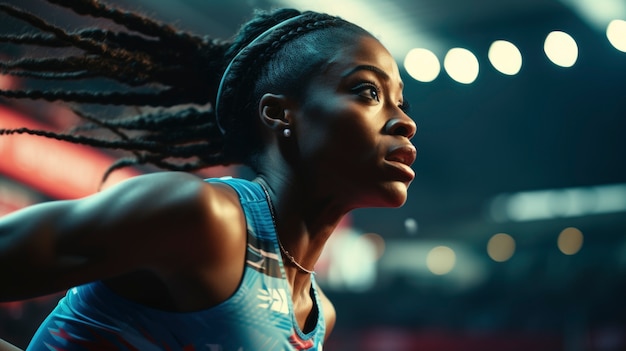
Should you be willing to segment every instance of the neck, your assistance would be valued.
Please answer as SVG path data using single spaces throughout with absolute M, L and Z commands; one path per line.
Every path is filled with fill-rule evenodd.
M 265 189 L 273 207 L 277 234 L 279 241 L 288 255 L 283 252 L 283 257 L 287 278 L 295 291 L 308 291 L 307 287 L 310 283 L 309 274 L 291 262 L 289 256 L 305 269 L 312 270 L 320 256 L 327 240 L 347 211 L 339 211 L 328 201 L 315 197 L 316 193 L 314 187 L 305 187 L 295 183 L 288 177 L 280 177 L 271 173 L 261 173 L 255 181 L 261 184 Z

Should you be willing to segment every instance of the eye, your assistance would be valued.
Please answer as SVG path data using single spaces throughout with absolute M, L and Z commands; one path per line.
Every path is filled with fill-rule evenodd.
M 352 89 L 354 93 L 368 100 L 372 100 L 380 103 L 380 96 L 379 92 L 380 90 L 374 83 L 368 82 L 364 82 Z

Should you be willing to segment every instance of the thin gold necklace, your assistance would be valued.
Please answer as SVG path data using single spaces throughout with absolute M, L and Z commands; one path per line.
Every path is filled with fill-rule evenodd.
M 295 260 L 295 259 L 283 246 L 278 235 L 276 224 L 276 220 L 275 209 L 272 201 L 268 191 L 264 185 L 260 182 L 258 182 L 266 196 L 268 203 L 272 220 L 276 234 L 277 241 L 280 249 L 284 256 L 288 258 L 290 262 L 296 266 L 300 270 L 305 273 L 310 274 L 315 274 L 315 270 L 310 270 L 305 268 Z

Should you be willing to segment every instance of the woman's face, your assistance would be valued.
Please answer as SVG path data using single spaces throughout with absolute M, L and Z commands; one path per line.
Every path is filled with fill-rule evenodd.
M 410 141 L 416 131 L 416 125 L 404 111 L 403 87 L 396 62 L 387 50 L 376 39 L 363 35 L 350 44 L 343 47 L 332 56 L 329 62 L 312 79 L 305 91 L 300 104 L 291 111 L 295 145 L 297 153 L 297 171 L 311 183 L 318 196 L 339 199 L 349 208 L 368 207 L 396 207 L 402 205 L 406 199 L 408 186 L 415 176 L 410 166 L 415 160 L 416 150 Z

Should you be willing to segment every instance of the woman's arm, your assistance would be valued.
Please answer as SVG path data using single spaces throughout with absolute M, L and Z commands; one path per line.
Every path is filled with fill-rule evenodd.
M 196 234 L 207 229 L 208 197 L 212 187 L 193 175 L 171 172 L 163 172 L 133 178 L 95 195 L 79 200 L 48 202 L 30 207 L 0 218 L 0 301 L 23 299 L 59 291 L 90 281 L 106 278 L 140 269 L 158 269 L 162 266 L 182 264 L 190 255 L 185 244 L 190 241 L 183 237 Z
M 0 340 L 0 351 L 22 351 L 22 350 L 11 344 L 1 339 Z

